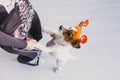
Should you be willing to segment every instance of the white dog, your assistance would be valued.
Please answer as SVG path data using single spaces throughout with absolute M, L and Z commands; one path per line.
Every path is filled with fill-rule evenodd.
M 76 37 L 74 36 L 78 35 L 77 36 L 79 35 L 80 36 L 81 32 L 79 34 L 79 30 L 80 32 L 83 25 L 84 27 L 84 22 L 81 22 L 77 27 L 73 29 L 74 28 L 68 29 L 64 28 L 62 25 L 59 27 L 59 31 L 60 32 L 56 33 L 52 31 L 44 30 L 43 28 L 43 32 L 47 33 L 48 35 L 49 33 L 52 38 L 50 41 L 48 41 L 46 45 L 48 47 L 41 46 L 43 45 L 38 44 L 34 47 L 36 47 L 43 51 L 43 52 L 47 52 L 51 55 L 56 59 L 56 67 L 54 68 L 54 72 L 58 72 L 61 68 L 63 66 L 67 63 L 68 60 L 72 59 L 76 59 L 76 57 L 72 55 L 69 51 L 71 48 L 80 48 L 80 42 L 82 41 L 81 39 L 85 38 L 84 39 L 84 41 L 88 40 L 84 37 L 86 37 L 85 35 L 80 39 L 80 37 Z M 76 28 L 79 27 L 79 29 Z

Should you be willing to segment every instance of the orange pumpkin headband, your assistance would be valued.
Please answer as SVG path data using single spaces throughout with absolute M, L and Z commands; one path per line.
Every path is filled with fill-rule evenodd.
M 86 35 L 82 35 L 81 39 L 80 36 L 82 32 L 82 27 L 84 27 L 82 26 L 87 27 L 88 23 L 89 25 L 89 20 L 84 20 L 86 21 L 82 21 L 79 25 L 75 26 L 75 27 L 77 31 L 73 37 L 74 40 L 79 39 L 80 39 L 80 43 L 85 44 L 86 43 L 88 38 L 87 37 Z

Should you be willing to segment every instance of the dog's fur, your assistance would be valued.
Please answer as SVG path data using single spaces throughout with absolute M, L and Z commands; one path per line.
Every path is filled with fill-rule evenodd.
M 56 59 L 56 67 L 54 68 L 54 72 L 58 72 L 61 68 L 62 66 L 66 64 L 68 60 L 72 59 L 76 59 L 76 57 L 72 55 L 69 51 L 71 48 L 78 48 L 76 49 L 80 48 L 80 41 L 79 39 L 75 39 L 75 40 L 72 38 L 76 32 L 75 30 L 71 29 L 67 29 L 65 28 L 61 25 L 59 28 L 59 32 L 57 33 L 55 33 L 51 31 L 45 30 L 43 28 L 43 32 L 47 33 L 48 35 L 49 33 L 52 38 L 50 41 L 48 41 L 46 45 L 48 47 L 45 47 L 39 44 L 35 46 L 38 47 L 44 52 L 47 52 L 51 55 Z M 81 25 L 80 27 L 82 27 L 82 25 L 83 23 L 78 24 Z

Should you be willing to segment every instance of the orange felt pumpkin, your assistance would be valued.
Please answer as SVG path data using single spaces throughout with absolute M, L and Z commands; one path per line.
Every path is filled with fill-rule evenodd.
M 80 39 L 80 43 L 85 44 L 86 43 L 88 39 L 86 35 L 83 35 Z
M 85 27 L 89 24 L 89 20 L 88 19 L 84 21 L 83 26 L 85 26 Z
M 78 30 L 77 31 L 73 36 L 73 39 L 76 40 L 76 39 L 80 39 L 80 36 L 82 32 L 82 26 L 86 26 L 85 27 L 89 24 L 89 20 L 88 19 L 84 21 L 82 22 L 84 23 L 81 23 L 78 25 L 74 27 Z

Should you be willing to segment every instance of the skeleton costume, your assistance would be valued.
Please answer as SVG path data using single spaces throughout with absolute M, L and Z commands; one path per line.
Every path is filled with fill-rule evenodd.
M 26 37 L 32 38 L 38 41 L 42 38 L 41 25 L 39 18 L 36 12 L 32 7 L 31 3 L 27 0 L 0 0 L 0 47 L 9 52 L 14 54 L 18 54 L 19 55 L 17 59 L 19 62 L 27 64 L 34 65 L 38 65 L 38 63 L 33 64 L 31 62 L 32 60 L 36 58 L 41 51 L 39 50 L 33 50 L 29 51 L 23 50 L 27 45 L 27 43 L 25 39 L 28 38 Z M 38 60 L 36 61 L 38 62 Z

